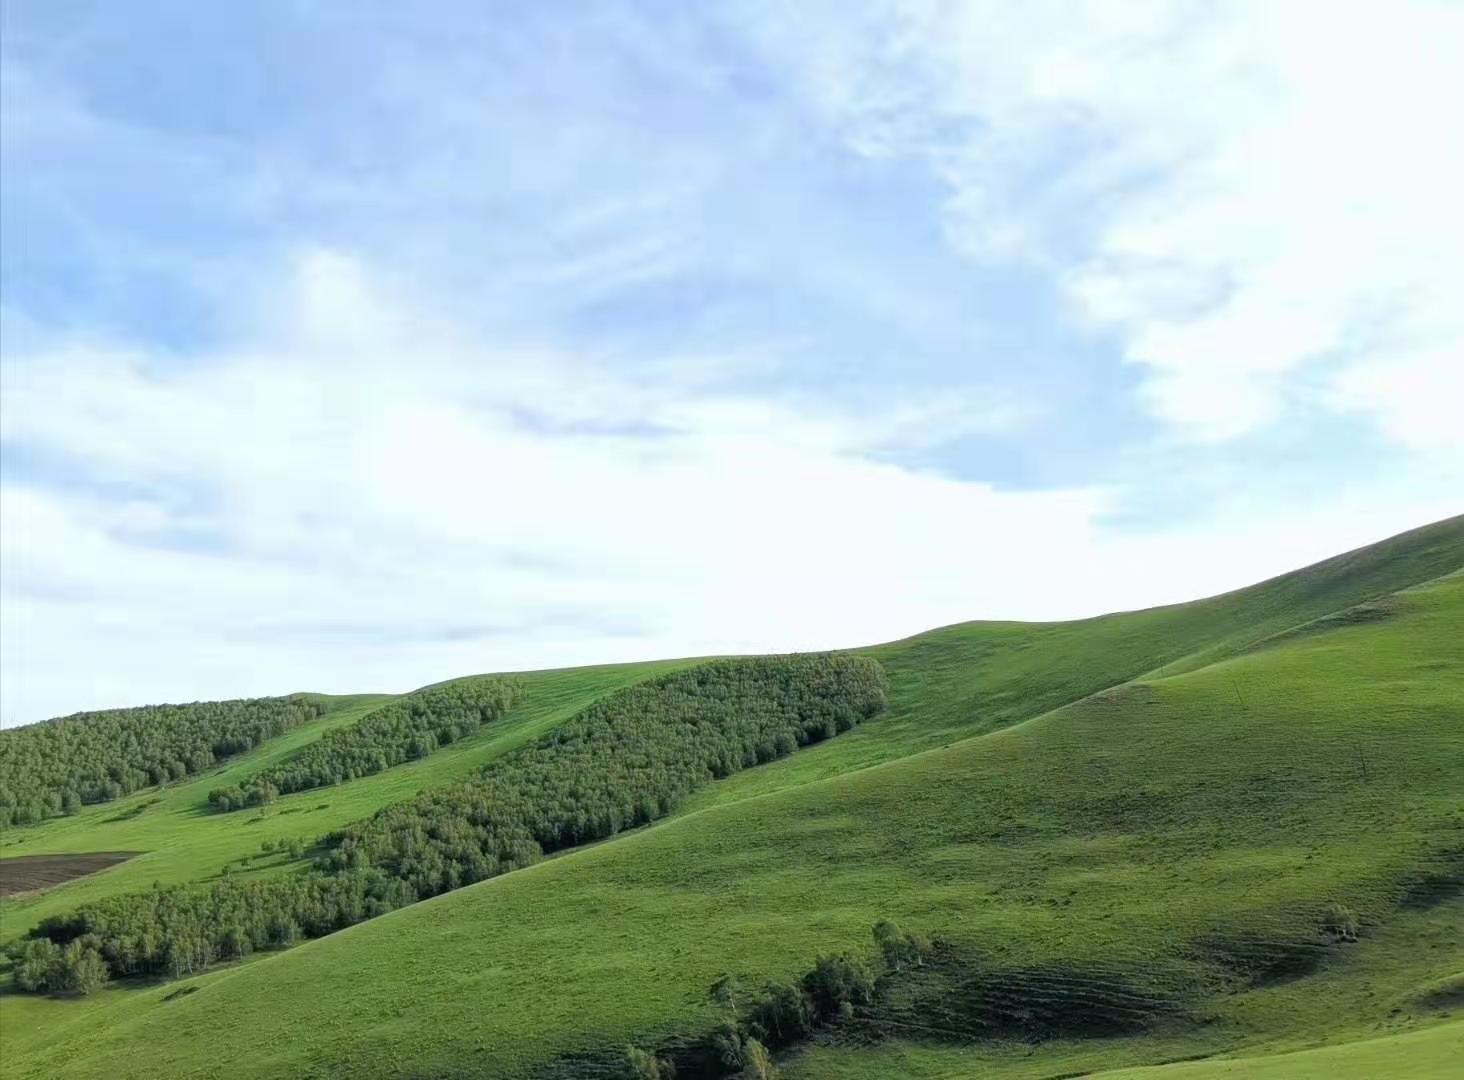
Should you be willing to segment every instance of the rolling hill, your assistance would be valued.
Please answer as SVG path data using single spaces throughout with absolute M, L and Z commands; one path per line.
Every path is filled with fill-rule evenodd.
M 364 922 L 288 950 L 262 952 L 181 982 L 117 983 L 82 999 L 0 995 L 0 1076 L 623 1076 L 626 1045 L 667 1056 L 729 1015 L 707 989 L 726 975 L 746 989 L 805 973 L 821 954 L 872 954 L 871 926 L 887 918 L 936 942 L 919 966 L 883 977 L 875 999 L 779 1056 L 786 1077 L 1169 1077 L 1378 1076 L 1378 1062 L 1406 1063 L 1404 1075 L 1441 1076 L 1460 1050 L 1464 973 L 1464 519 L 1454 518 L 1221 597 L 1059 624 L 968 623 L 863 650 L 889 677 L 889 711 L 857 728 L 699 788 L 663 820 Z M 45 917 L 151 886 L 301 873 L 304 859 L 260 854 L 261 842 L 310 841 L 420 792 L 456 782 L 544 737 L 607 696 L 697 664 L 683 661 L 525 674 L 525 694 L 504 717 L 422 759 L 245 812 L 211 814 L 206 792 L 268 768 L 382 704 L 382 696 L 331 700 L 323 716 L 205 774 L 4 834 L 0 856 L 137 851 L 110 869 L 0 904 L 0 939 L 16 939 Z

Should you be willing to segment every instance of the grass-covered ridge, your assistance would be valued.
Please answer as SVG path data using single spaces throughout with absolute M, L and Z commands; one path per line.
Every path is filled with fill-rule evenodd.
M 1464 517 L 1457 516 L 1279 577 L 1221 595 L 1181 604 L 1058 623 L 978 622 L 959 624 L 863 650 L 883 663 L 891 681 L 890 710 L 880 723 L 704 790 L 687 801 L 688 811 L 825 779 L 1010 726 L 1105 689 L 1153 673 L 1176 673 L 1202 662 L 1216 662 L 1260 647 L 1292 628 L 1458 570 L 1464 563 Z
M 935 997 L 942 1009 L 968 1002 L 969 1043 L 913 1033 L 877 1043 L 817 1042 L 781 1062 L 785 1078 L 1048 1078 L 1218 1054 L 1254 1062 L 1327 1044 L 1417 1034 L 1406 1061 L 1423 1063 L 1464 962 L 1457 863 L 1464 759 L 1464 581 L 1444 576 L 1464 565 L 1464 524 L 1456 519 L 1234 594 L 1180 606 L 1056 625 L 967 624 L 869 650 L 888 671 L 890 708 L 877 722 L 699 789 L 671 820 L 427 901 L 289 951 L 152 989 L 109 989 L 81 1001 L 0 997 L 7 1037 L 0 1075 L 536 1075 L 576 1055 L 706 1032 L 720 1014 L 706 990 L 725 973 L 750 986 L 799 977 L 816 957 L 868 946 L 870 924 L 884 917 L 949 941 L 958 993 Z M 544 673 L 505 719 L 435 755 L 343 786 L 286 798 L 265 817 L 178 816 L 180 845 L 192 828 L 301 829 L 314 803 L 329 798 L 336 827 L 368 816 L 334 804 L 427 789 L 501 756 L 510 733 L 524 745 L 563 724 L 604 691 L 576 683 L 577 706 L 547 710 L 544 690 L 578 673 Z M 981 1029 L 994 1000 L 1062 1006 L 1061 987 L 1105 985 L 1163 1004 L 1127 1034 L 1094 1039 L 1054 1023 L 1040 1042 Z M 92 823 L 97 808 L 36 827 L 83 850 L 148 850 L 123 838 L 161 807 L 128 822 Z M 57 905 L 168 851 L 161 848 L 26 906 Z M 1386 612 L 1377 618 L 1327 617 L 1373 600 Z M 1357 942 L 1338 934 L 1337 908 L 1357 922 Z M 634 685 L 648 673 L 621 671 L 612 677 Z
M 259 949 L 292 945 L 302 937 L 320 937 L 427 897 L 532 864 L 549 852 L 604 838 L 666 815 L 690 791 L 718 777 L 792 752 L 797 746 L 832 737 L 883 710 L 886 701 L 880 664 L 866 657 L 820 655 L 713 661 L 609 695 L 552 733 L 491 763 L 475 779 L 389 807 L 367 821 L 330 836 L 331 849 L 315 872 L 115 895 L 43 921 L 16 955 L 19 986 L 33 992 L 75 988 L 71 970 L 79 965 L 121 977 L 165 973 L 175 979 L 202 970 L 215 960 L 240 959 Z
M 375 709 L 351 726 L 333 730 L 282 762 L 235 784 L 209 792 L 209 801 L 214 808 L 225 812 L 274 802 L 281 795 L 337 784 L 374 774 L 411 760 L 423 758 L 502 717 L 523 693 L 523 680 L 510 678 L 461 679 L 441 686 L 426 688 Z

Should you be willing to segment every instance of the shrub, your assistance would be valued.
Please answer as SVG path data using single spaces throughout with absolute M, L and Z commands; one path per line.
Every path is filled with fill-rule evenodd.
M 777 1080 L 780 1074 L 768 1050 L 757 1039 L 748 1039 L 743 1045 L 743 1066 L 740 1075 L 741 1080 Z
M 1348 906 L 1341 904 L 1332 904 L 1323 915 L 1321 928 L 1324 935 L 1334 942 L 1357 942 L 1360 928 L 1356 914 Z
M 904 930 L 889 920 L 882 920 L 873 927 L 873 935 L 885 965 L 891 972 L 898 972 L 910 966 L 920 966 L 931 950 L 931 943 L 925 936 L 913 931 Z
M 745 1025 L 753 1038 L 769 1046 L 783 1046 L 804 1037 L 812 1030 L 815 1018 L 812 1004 L 799 983 L 771 983 L 752 1005 Z
M 625 1049 L 625 1068 L 623 1074 L 627 1080 L 670 1080 L 674 1075 L 674 1069 L 650 1052 L 632 1046 Z
M 821 956 L 815 966 L 803 979 L 802 988 L 811 1006 L 814 1018 L 818 1023 L 827 1024 L 847 1019 L 852 1015 L 854 1007 L 871 1004 L 874 996 L 875 981 L 873 973 L 863 961 L 848 954 Z

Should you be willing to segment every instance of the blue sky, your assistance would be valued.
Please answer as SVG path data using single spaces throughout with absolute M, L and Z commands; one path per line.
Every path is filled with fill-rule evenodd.
M 0 322 L 3 339 L 3 721 L 12 724 L 89 706 L 312 689 L 400 689 L 460 673 L 667 655 L 856 645 L 970 617 L 1054 618 L 1187 598 L 1233 586 L 1464 509 L 1460 291 L 1464 141 L 1451 110 L 1464 94 L 1464 14 L 1458 4 L 944 4 L 575 3 L 570 5 L 11 2 L 4 6 Z

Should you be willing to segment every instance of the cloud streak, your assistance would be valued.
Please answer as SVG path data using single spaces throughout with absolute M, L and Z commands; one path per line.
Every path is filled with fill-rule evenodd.
M 864 154 L 923 159 L 947 187 L 945 210 L 952 241 L 976 259 L 1035 263 L 1053 278 L 1078 316 L 1118 337 L 1125 359 L 1143 369 L 1142 400 L 1180 438 L 1204 442 L 1230 441 L 1313 410 L 1345 410 L 1370 418 L 1389 437 L 1417 447 L 1464 451 L 1464 429 L 1430 404 L 1458 398 L 1464 357 L 1464 246 L 1445 238 L 1464 235 L 1464 131 L 1454 115 L 1464 92 L 1464 10 L 1452 4 L 1168 3 L 913 3 L 884 5 L 874 23 L 826 37 L 784 25 L 766 39 L 782 60 L 801 66 L 807 95 Z M 803 58 L 793 41 L 822 41 Z
M 818 410 L 803 402 L 617 379 L 564 356 L 500 353 L 392 300 L 366 268 L 339 254 L 311 252 L 297 260 L 289 288 L 296 324 L 281 338 L 211 355 L 158 359 L 98 343 L 67 345 L 7 362 L 3 398 L 6 437 L 90 477 L 91 491 L 60 488 L 23 475 L 6 481 L 3 529 L 6 711 L 10 720 L 110 702 L 283 691 L 296 687 L 399 689 L 464 672 L 660 656 L 836 646 L 880 639 L 973 615 L 1070 616 L 1233 585 L 1337 545 L 1294 532 L 1274 549 L 1197 568 L 1186 561 L 1194 537 L 1121 539 L 1099 527 L 1113 495 L 1097 487 L 1010 493 L 878 460 L 877 451 L 920 423 L 917 408 L 867 416 Z M 517 419 L 528 407 L 559 422 L 551 434 Z M 1349 526 L 1370 535 L 1397 513 Z

